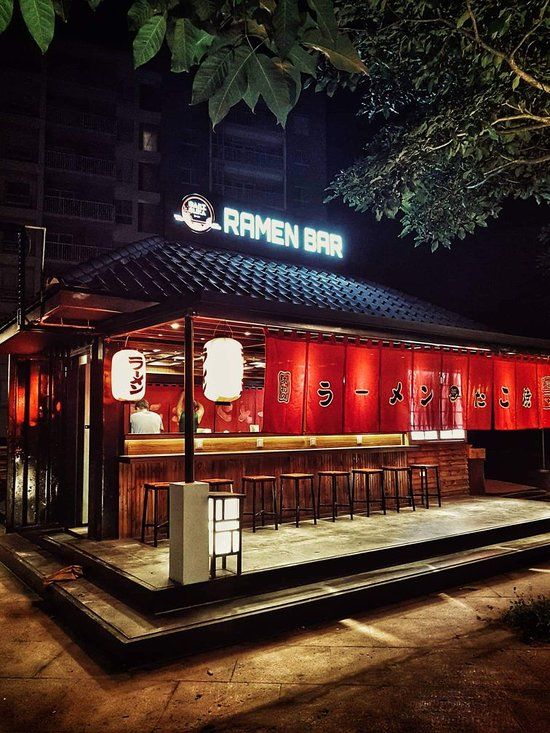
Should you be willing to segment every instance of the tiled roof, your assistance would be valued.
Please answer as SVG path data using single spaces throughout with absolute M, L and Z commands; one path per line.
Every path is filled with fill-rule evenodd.
M 153 237 L 111 251 L 62 273 L 59 279 L 68 286 L 83 287 L 93 291 L 156 301 L 179 295 L 204 293 L 208 291 L 236 296 L 246 296 L 263 300 L 413 322 L 479 329 L 479 325 L 461 316 L 391 288 L 368 281 L 288 263 L 276 261 L 224 249 L 214 249 Z

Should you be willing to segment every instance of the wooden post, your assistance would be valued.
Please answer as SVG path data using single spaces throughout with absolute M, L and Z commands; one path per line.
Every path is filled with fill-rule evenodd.
M 194 460 L 194 424 L 195 420 L 194 399 L 194 328 L 193 319 L 190 314 L 186 314 L 184 321 L 185 325 L 184 342 L 184 363 L 185 367 L 184 382 L 184 412 L 185 416 L 184 425 L 184 451 L 185 455 L 184 466 L 184 477 L 185 483 L 191 483 L 195 481 Z

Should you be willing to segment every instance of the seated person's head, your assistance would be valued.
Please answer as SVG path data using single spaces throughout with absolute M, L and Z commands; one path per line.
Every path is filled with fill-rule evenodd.
M 145 399 L 141 399 L 136 403 L 135 408 L 137 410 L 148 410 L 149 408 L 149 402 Z

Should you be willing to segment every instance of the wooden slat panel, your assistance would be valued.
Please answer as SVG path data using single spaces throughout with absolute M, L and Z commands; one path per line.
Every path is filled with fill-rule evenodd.
M 197 480 L 209 477 L 225 477 L 233 481 L 236 488 L 240 489 L 242 476 L 251 473 L 274 475 L 278 477 L 283 472 L 293 472 L 316 473 L 321 470 L 349 470 L 353 467 L 377 467 L 383 464 L 402 466 L 416 462 L 439 463 L 441 470 L 442 494 L 447 496 L 468 492 L 467 449 L 466 443 L 455 443 L 451 445 L 433 444 L 419 447 L 413 450 L 359 450 L 274 453 L 259 453 L 252 455 L 209 456 L 205 454 L 197 455 L 195 464 Z M 139 537 L 143 502 L 143 483 L 151 481 L 183 481 L 183 461 L 180 457 L 161 460 L 152 459 L 119 464 L 120 498 L 119 528 L 121 537 Z M 323 491 L 321 499 L 323 503 L 328 502 L 328 481 L 327 488 Z M 251 497 L 247 496 L 245 503 L 245 511 L 250 511 Z

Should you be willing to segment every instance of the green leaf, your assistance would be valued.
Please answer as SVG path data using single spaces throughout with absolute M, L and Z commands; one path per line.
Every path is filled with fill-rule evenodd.
M 457 21 L 456 26 L 457 28 L 461 28 L 465 22 L 469 19 L 470 15 L 468 10 L 466 10 L 459 18 Z
M 520 77 L 516 75 L 512 83 L 512 90 L 515 90 L 518 86 L 520 82 Z
M 54 9 L 55 13 L 65 24 L 68 20 L 69 12 L 70 10 L 71 0 L 53 0 Z
M 284 127 L 290 108 L 290 91 L 287 77 L 283 69 L 263 53 L 255 53 L 250 59 L 248 66 L 248 77 L 251 88 L 258 89 L 267 106 L 276 117 L 279 123 Z
M 205 31 L 198 28 L 186 18 L 176 18 L 169 26 L 167 32 L 167 41 L 172 54 L 171 71 L 178 72 L 188 71 L 193 64 L 200 60 L 208 47 L 213 42 L 214 37 Z
M 194 0 L 193 5 L 194 11 L 199 19 L 203 21 L 208 20 L 214 13 L 216 9 L 216 3 L 212 0 Z
M 259 89 L 251 87 L 249 83 L 245 92 L 242 98 L 253 113 L 258 100 L 260 95 Z
M 335 68 L 352 73 L 360 73 L 367 74 L 368 70 L 361 60 L 355 48 L 348 37 L 344 36 L 339 36 L 334 43 L 317 32 L 313 31 L 307 34 L 304 38 L 304 44 L 313 48 L 319 51 L 325 55 Z
M 167 24 L 165 15 L 155 15 L 145 22 L 138 31 L 133 44 L 134 65 L 136 68 L 144 64 L 154 57 L 158 52 L 165 37 Z
M 129 29 L 137 31 L 148 19 L 152 17 L 154 12 L 153 9 L 147 0 L 136 0 L 127 12 Z
M 293 63 L 296 68 L 302 72 L 316 77 L 317 63 L 317 54 L 311 54 L 301 47 L 301 46 L 296 43 L 287 54 L 287 58 Z
M 307 0 L 308 6 L 314 11 L 321 34 L 329 39 L 334 43 L 338 36 L 338 30 L 332 0 Z
M 197 104 L 207 100 L 223 85 L 229 64 L 232 60 L 234 55 L 233 49 L 225 47 L 214 53 L 209 53 L 199 67 L 195 75 L 193 86 L 191 104 Z
M 13 13 L 13 0 L 0 0 L 0 33 L 4 31 L 8 26 L 10 24 Z
M 55 24 L 55 15 L 52 0 L 20 0 L 20 8 L 26 25 L 31 35 L 43 53 L 47 50 L 53 37 Z
M 92 10 L 96 10 L 99 5 L 101 4 L 102 0 L 87 0 L 88 4 L 91 8 Z
M 223 86 L 209 99 L 209 115 L 214 127 L 226 116 L 230 109 L 242 99 L 247 90 L 247 84 L 246 67 L 250 57 L 254 54 L 254 50 L 248 47 L 240 46 L 235 51 L 233 61 L 229 66 Z
M 298 31 L 300 27 L 300 21 L 297 0 L 279 0 L 273 15 L 274 38 L 277 49 L 282 57 L 286 57 L 289 51 L 293 46 L 296 40 Z

